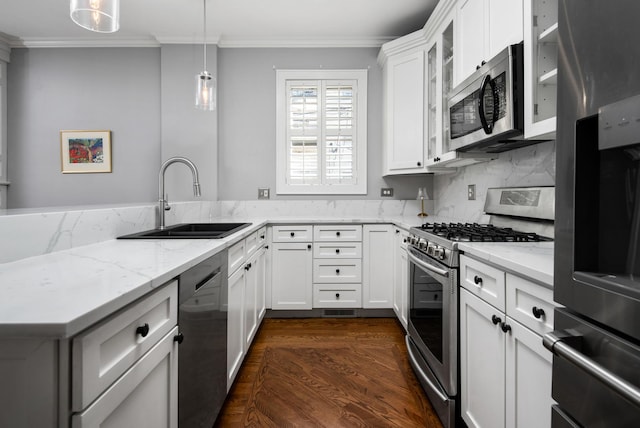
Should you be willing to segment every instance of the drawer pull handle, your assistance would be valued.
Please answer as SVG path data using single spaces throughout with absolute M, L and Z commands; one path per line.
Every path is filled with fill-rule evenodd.
M 336 295 L 336 299 L 339 299 L 340 298 L 340 294 L 338 293 L 336 293 L 335 297 Z
M 146 323 L 142 326 L 138 326 L 136 330 L 136 334 L 137 334 L 144 338 L 145 337 L 148 335 L 149 331 L 149 325 L 150 324 Z
M 307 249 L 311 249 L 312 247 L 311 243 L 310 245 L 309 243 L 307 246 Z
M 293 233 L 292 231 L 290 234 L 291 237 L 294 237 L 295 235 L 294 231 Z
M 340 269 L 336 269 L 336 271 L 335 271 L 338 276 L 340 273 Z
M 176 342 L 181 345 L 184 340 L 184 335 L 181 333 L 180 333 L 173 337 L 174 342 Z
M 493 314 L 491 319 L 493 324 L 496 325 L 500 323 L 501 322 L 501 318 Z
M 541 317 L 545 316 L 545 312 L 542 308 L 538 308 L 534 306 L 532 309 L 532 312 L 534 316 L 536 319 L 540 319 Z
M 337 231 L 336 234 L 337 237 L 340 237 L 340 231 Z
M 483 279 L 480 277 L 476 275 L 473 279 L 475 284 L 478 285 L 482 286 L 483 282 Z
M 340 253 L 340 249 L 336 249 L 335 251 L 337 255 L 338 254 Z
M 509 325 L 506 323 L 502 323 L 501 326 L 501 328 L 504 333 L 507 333 L 512 330 L 511 329 L 510 325 Z

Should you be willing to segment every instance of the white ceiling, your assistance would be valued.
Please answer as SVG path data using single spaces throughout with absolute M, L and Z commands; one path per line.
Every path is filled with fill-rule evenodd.
M 378 46 L 382 43 L 422 28 L 438 0 L 207 0 L 207 42 L 216 43 L 223 47 L 246 46 Z M 110 34 L 93 33 L 76 26 L 69 17 L 69 0 L 0 0 L 0 34 L 4 33 L 12 46 L 156 45 L 160 43 L 203 43 L 203 0 L 120 0 L 120 31 Z

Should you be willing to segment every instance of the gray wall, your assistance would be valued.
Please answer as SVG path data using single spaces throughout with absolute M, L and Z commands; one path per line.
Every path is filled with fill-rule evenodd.
M 149 201 L 154 198 L 158 165 L 160 158 L 160 50 L 156 48 L 59 48 L 55 49 L 12 49 L 8 71 L 8 173 L 11 184 L 8 193 L 8 208 L 14 208 Z M 62 174 L 60 162 L 60 130 L 112 130 L 112 173 L 76 174 Z
M 8 208 L 16 208 L 100 204 L 156 202 L 158 194 L 158 173 L 161 161 L 171 156 L 181 155 L 191 158 L 200 168 L 203 200 L 216 200 L 217 184 L 217 113 L 195 110 L 195 75 L 202 70 L 202 45 L 168 45 L 161 48 L 89 48 L 13 49 L 8 69 L 8 173 L 11 184 L 8 193 Z M 60 129 L 112 130 L 113 173 L 83 174 L 62 174 L 60 167 Z M 194 200 L 189 169 L 178 164 L 167 171 L 167 192 L 173 201 Z M 208 49 L 208 70 L 216 75 L 216 46 Z
M 267 187 L 271 189 L 272 199 L 327 199 L 326 195 L 314 196 L 275 196 L 276 171 L 275 110 L 276 86 L 275 69 L 368 69 L 368 194 L 364 196 L 331 196 L 331 199 L 380 199 L 380 187 L 395 187 L 395 199 L 414 199 L 417 194 L 417 188 L 423 186 L 432 187 L 432 177 L 425 175 L 395 177 L 386 180 L 382 178 L 382 72 L 377 62 L 378 48 L 339 48 L 285 49 L 268 48 L 264 49 L 218 49 L 219 89 L 219 194 L 219 200 L 256 200 L 258 187 Z

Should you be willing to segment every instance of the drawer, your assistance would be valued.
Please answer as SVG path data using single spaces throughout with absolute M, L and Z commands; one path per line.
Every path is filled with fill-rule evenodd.
M 362 280 L 362 276 L 361 259 L 346 259 L 342 260 L 338 259 L 315 259 L 313 267 L 313 283 L 360 283 Z
M 361 284 L 348 284 L 348 286 L 335 284 L 314 284 L 313 297 L 313 308 L 358 308 L 362 307 L 362 299 Z
M 309 225 L 289 225 L 285 226 L 272 226 L 272 242 L 311 242 L 313 239 L 313 227 Z
M 256 231 L 249 235 L 245 238 L 245 254 L 247 259 L 253 254 L 258 247 L 259 246 L 259 242 L 258 231 Z
M 540 335 L 543 335 L 548 332 L 553 330 L 554 320 L 554 309 L 557 305 L 553 301 L 553 290 L 520 277 L 508 273 L 506 276 L 506 311 L 509 316 L 518 321 Z
M 72 339 L 72 409 L 77 412 L 85 408 L 125 372 L 177 324 L 177 310 L 178 282 L 174 280 L 154 293 L 133 304 Z M 144 332 L 146 325 L 149 329 Z
M 358 242 L 328 242 L 326 243 L 314 243 L 314 258 L 330 258 L 334 259 L 339 258 L 362 258 L 362 243 Z
M 266 226 L 264 226 L 258 230 L 257 233 L 258 243 L 258 247 L 259 247 L 265 244 L 266 242 L 267 237 Z
M 314 226 L 313 231 L 314 242 L 323 241 L 327 242 L 336 241 L 362 241 L 362 225 L 320 225 L 318 226 Z
M 246 245 L 245 240 L 241 240 L 232 246 L 228 248 L 228 274 L 231 275 L 238 268 L 244 264 L 246 253 Z
M 505 272 L 464 255 L 460 255 L 460 285 L 469 291 L 503 312 L 505 311 Z

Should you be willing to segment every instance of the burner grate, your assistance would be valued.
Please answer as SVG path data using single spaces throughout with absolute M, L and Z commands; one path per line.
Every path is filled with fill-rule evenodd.
M 420 228 L 425 231 L 442 237 L 451 241 L 474 242 L 537 242 L 551 240 L 535 233 L 516 231 L 511 228 L 497 227 L 490 224 L 466 223 L 425 223 Z

